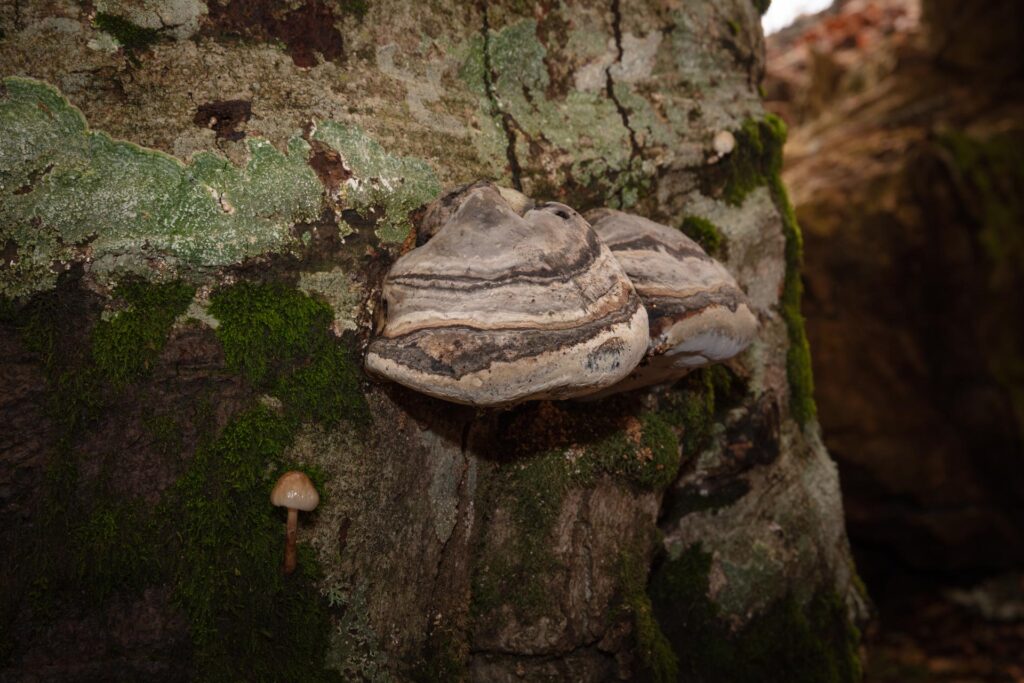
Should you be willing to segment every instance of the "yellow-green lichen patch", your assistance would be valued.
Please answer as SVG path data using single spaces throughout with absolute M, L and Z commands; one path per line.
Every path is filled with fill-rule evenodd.
M 295 222 L 312 220 L 319 215 L 323 188 L 306 162 L 310 146 L 299 137 L 292 140 L 285 155 L 264 140 L 249 139 L 249 161 L 243 169 L 214 154 L 202 153 L 187 166 L 172 157 L 88 130 L 83 116 L 52 87 L 30 79 L 8 78 L 0 102 L 0 127 L 6 132 L 0 139 L 0 243 L 14 254 L 0 271 L 0 293 L 13 297 L 51 288 L 57 280 L 52 263 L 88 257 L 95 272 L 116 272 L 128 269 L 145 269 L 144 257 L 159 257 L 167 266 L 190 269 L 228 265 L 265 252 L 279 250 L 293 242 L 288 230 Z
M 330 121 L 318 122 L 312 138 L 328 145 L 338 152 L 351 176 L 340 187 L 342 203 L 362 213 L 372 209 L 382 209 L 383 213 L 377 228 L 377 235 L 383 242 L 402 243 L 411 229 L 410 212 L 433 200 L 441 191 L 441 185 L 434 171 L 425 161 L 410 157 L 400 157 L 389 154 L 381 145 L 355 126 Z
M 741 683 L 854 683 L 862 677 L 858 655 L 859 632 L 850 622 L 843 604 L 831 589 L 820 588 L 803 604 L 790 595 L 778 600 L 739 629 L 734 628 L 710 596 L 710 575 L 713 559 L 698 545 L 693 545 L 675 558 L 669 558 L 654 571 L 648 590 L 658 622 L 678 658 L 680 676 L 685 680 L 707 682 L 726 680 Z

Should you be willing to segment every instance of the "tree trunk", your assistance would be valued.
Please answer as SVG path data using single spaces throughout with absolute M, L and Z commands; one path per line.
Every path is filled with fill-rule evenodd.
M 0 504 L 4 512 L 0 663 L 3 679 L 67 680 L 338 680 L 855 680 L 859 675 L 853 620 L 864 615 L 865 601 L 847 549 L 836 471 L 819 438 L 800 310 L 800 236 L 779 175 L 784 128 L 762 110 L 758 91 L 764 58 L 757 2 L 537 3 L 264 2 L 22 2 L 0 9 L 0 62 L 8 66 L 0 103 L 0 343 L 3 375 Z M 738 361 L 694 373 L 674 387 L 586 403 L 540 402 L 505 410 L 475 410 L 431 399 L 362 374 L 360 357 L 380 316 L 379 283 L 391 262 L 414 244 L 417 219 L 441 190 L 484 178 L 583 210 L 612 205 L 692 232 L 737 275 L 760 319 L 759 339 Z M 299 518 L 298 570 L 280 574 L 285 514 L 268 503 L 273 480 L 286 469 L 304 469 L 321 490 L 320 508 Z M 712 140 L 725 130 L 736 140 L 732 151 L 715 151 Z

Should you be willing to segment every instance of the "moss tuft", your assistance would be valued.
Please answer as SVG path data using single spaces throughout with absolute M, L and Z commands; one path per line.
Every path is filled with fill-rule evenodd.
M 116 386 L 123 386 L 145 374 L 157 359 L 166 342 L 168 333 L 175 319 L 186 310 L 194 295 L 194 288 L 182 283 L 154 284 L 143 282 L 132 282 L 120 286 L 117 292 L 129 307 L 108 320 L 99 322 L 93 332 L 92 356 L 98 370 Z
M 712 365 L 692 372 L 662 399 L 658 413 L 668 424 L 682 430 L 682 453 L 684 457 L 692 457 L 706 448 L 717 416 L 738 404 L 746 393 L 746 388 L 725 365 Z
M 655 571 L 648 589 L 657 619 L 678 657 L 681 676 L 686 680 L 705 682 L 728 680 L 737 683 L 856 683 L 862 676 L 857 652 L 860 634 L 850 623 L 842 602 L 831 590 L 824 589 L 817 591 L 807 604 L 802 605 L 791 595 L 777 601 L 739 630 L 735 630 L 709 597 L 709 575 L 713 558 L 696 544 L 674 559 L 668 560 Z
M 187 286 L 126 283 L 117 289 L 126 308 L 89 329 L 89 297 L 60 290 L 42 295 L 11 313 L 11 320 L 26 347 L 39 359 L 47 378 L 59 436 L 46 471 L 46 504 L 39 523 L 17 544 L 25 549 L 15 577 L 3 584 L 0 612 L 5 624 L 19 614 L 22 599 L 27 601 L 37 622 L 46 622 L 68 607 L 101 605 L 115 593 L 128 594 L 161 583 L 169 584 L 188 621 L 193 644 L 194 677 L 207 681 L 264 680 L 340 680 L 324 668 L 331 627 L 328 603 L 319 595 L 317 559 L 312 549 L 301 545 L 298 571 L 286 577 L 280 574 L 284 539 L 284 514 L 269 503 L 268 494 L 277 475 L 288 469 L 304 469 L 326 497 L 324 472 L 285 461 L 284 455 L 302 421 L 365 420 L 369 413 L 359 389 L 358 371 L 345 346 L 330 333 L 332 317 L 328 306 L 284 286 L 239 285 L 217 293 L 232 369 L 281 397 L 284 409 L 278 412 L 258 404 L 232 420 L 219 435 L 205 435 L 186 472 L 172 485 L 155 508 L 138 499 L 117 497 L 110 482 L 119 461 L 114 455 L 86 467 L 75 447 L 126 383 L 142 377 L 159 355 L 171 325 L 193 297 Z M 167 414 L 153 414 L 141 424 L 161 452 L 176 458 L 181 450 L 182 424 Z M 0 650 L 10 653 L 17 644 L 0 640 Z
M 567 430 L 575 435 L 569 447 L 551 447 L 537 455 L 525 456 L 498 466 L 487 479 L 486 490 L 481 495 L 490 501 L 490 507 L 508 510 L 512 523 L 511 537 L 498 542 L 484 539 L 473 577 L 473 611 L 480 615 L 508 602 L 511 595 L 518 613 L 527 617 L 537 616 L 551 601 L 541 579 L 553 573 L 556 560 L 551 551 L 550 537 L 567 493 L 574 489 L 594 486 L 600 477 L 608 476 L 644 491 L 661 491 L 675 479 L 679 465 L 679 441 L 670 424 L 657 413 L 646 412 L 625 418 L 614 430 L 597 433 L 589 431 L 599 419 L 572 424 Z M 548 416 L 549 427 L 565 417 L 552 409 Z
M 218 291 L 212 297 L 210 312 L 221 322 L 216 331 L 223 347 L 228 366 L 259 387 L 273 392 L 283 401 L 289 413 L 298 418 L 333 423 L 346 419 L 359 425 L 368 422 L 368 409 L 360 389 L 358 366 L 348 349 L 329 331 L 334 315 L 329 305 L 293 288 L 278 284 L 241 283 Z
M 714 257 L 720 257 L 724 255 L 725 239 L 720 229 L 709 220 L 696 216 L 687 216 L 680 227 L 681 231 L 696 242 L 710 255 Z
M 315 351 L 324 340 L 324 332 L 331 322 L 333 315 L 329 307 L 295 289 L 279 284 L 257 284 L 245 282 L 215 292 L 208 312 L 221 322 L 216 331 L 223 347 L 228 367 L 259 387 L 269 386 L 279 376 L 286 373 Z
M 816 417 L 810 350 L 801 309 L 803 289 L 801 274 L 803 263 L 803 241 L 793 208 L 781 178 L 783 151 L 787 133 L 785 123 L 776 115 L 768 115 L 762 120 L 747 120 L 735 134 L 737 144 L 734 150 L 722 163 L 726 178 L 724 193 L 725 200 L 734 205 L 740 205 L 749 193 L 758 187 L 767 185 L 782 220 L 785 243 L 786 270 L 780 304 L 782 315 L 786 323 L 789 340 L 787 355 L 787 371 L 790 389 L 790 411 L 797 422 L 803 426 Z
M 677 680 L 679 669 L 678 659 L 655 616 L 651 600 L 645 589 L 647 577 L 647 567 L 637 553 L 624 552 L 620 557 L 620 574 L 619 578 L 623 607 L 633 623 L 634 649 L 644 673 L 644 680 L 650 680 L 656 683 L 670 683 Z

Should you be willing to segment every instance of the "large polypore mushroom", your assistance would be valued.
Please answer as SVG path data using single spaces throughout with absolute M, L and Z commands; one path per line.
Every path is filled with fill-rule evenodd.
M 595 230 L 621 264 L 640 296 L 649 316 L 650 341 L 647 356 L 627 378 L 599 395 L 604 395 L 672 381 L 681 377 L 694 368 L 731 358 L 745 349 L 752 342 L 757 330 L 757 319 L 737 282 L 721 263 L 711 257 L 695 242 L 677 230 L 641 217 L 609 209 L 599 209 L 586 214 Z
M 483 183 L 465 188 L 463 196 L 447 198 L 450 215 L 426 244 L 408 253 L 394 264 L 382 285 L 387 318 L 379 337 L 368 347 L 367 369 L 421 392 L 458 403 L 483 406 L 505 405 L 531 399 L 568 398 L 594 392 L 620 381 L 641 360 L 648 344 L 647 314 L 623 269 L 582 217 L 564 204 L 550 203 L 535 207 L 511 206 L 495 186 Z

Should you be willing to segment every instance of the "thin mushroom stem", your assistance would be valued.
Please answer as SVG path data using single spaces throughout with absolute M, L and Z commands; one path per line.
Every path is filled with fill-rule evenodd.
M 292 573 L 296 567 L 296 547 L 297 525 L 297 516 L 298 510 L 294 508 L 288 508 L 287 524 L 286 531 L 286 539 L 285 558 L 283 570 L 286 575 Z

